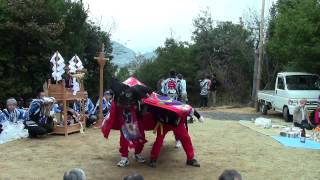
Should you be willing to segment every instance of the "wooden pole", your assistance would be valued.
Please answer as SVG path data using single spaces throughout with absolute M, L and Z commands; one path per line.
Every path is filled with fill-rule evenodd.
M 259 47 L 259 57 L 257 65 L 257 69 L 256 73 L 257 73 L 256 77 L 256 81 L 255 88 L 256 89 L 255 94 L 255 108 L 258 109 L 258 103 L 257 99 L 258 91 L 260 90 L 261 76 L 262 62 L 263 58 L 264 42 L 264 14 L 265 4 L 265 0 L 262 0 L 262 4 L 261 15 L 260 24 Z
M 107 58 L 105 58 L 104 48 L 104 44 L 102 44 L 101 52 L 99 53 L 99 57 L 96 57 L 94 58 L 98 60 L 99 68 L 100 73 L 99 71 L 100 76 L 99 79 L 100 79 L 99 86 L 99 114 L 98 121 L 95 127 L 100 127 L 104 118 L 103 113 L 103 109 L 102 105 L 103 99 L 103 82 L 104 78 L 103 71 L 104 73 L 104 68 Z

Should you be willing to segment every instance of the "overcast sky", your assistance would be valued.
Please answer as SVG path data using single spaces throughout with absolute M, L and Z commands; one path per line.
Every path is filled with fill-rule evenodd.
M 192 20 L 198 15 L 200 11 L 209 8 L 214 20 L 239 22 L 239 17 L 243 17 L 247 13 L 249 8 L 260 12 L 261 6 L 261 0 L 82 0 L 89 9 L 89 18 L 100 25 L 103 29 L 109 31 L 111 28 L 112 40 L 117 41 L 123 44 L 137 52 L 143 53 L 152 51 L 159 46 L 163 45 L 164 40 L 172 35 L 176 39 L 184 41 L 190 41 L 191 34 L 193 29 Z M 268 13 L 268 9 L 275 0 L 266 0 L 266 13 Z

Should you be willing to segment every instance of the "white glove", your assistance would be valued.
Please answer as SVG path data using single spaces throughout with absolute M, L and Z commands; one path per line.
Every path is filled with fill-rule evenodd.
M 200 117 L 198 120 L 200 123 L 204 123 L 205 119 L 201 116 Z

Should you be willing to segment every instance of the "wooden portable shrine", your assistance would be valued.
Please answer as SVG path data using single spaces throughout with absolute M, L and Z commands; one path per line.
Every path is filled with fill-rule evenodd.
M 66 84 L 64 79 L 59 83 L 51 83 L 51 81 L 49 78 L 48 85 L 48 94 L 50 97 L 54 97 L 57 102 L 58 103 L 62 103 L 63 105 L 63 109 L 60 120 L 63 122 L 63 125 L 60 124 L 55 122 L 54 129 L 52 133 L 53 134 L 61 134 L 67 136 L 71 133 L 78 132 L 80 132 L 81 128 L 85 129 L 86 122 L 86 118 L 84 110 L 84 105 L 85 96 L 87 96 L 87 92 L 84 89 L 83 83 L 81 80 L 80 87 L 80 91 L 78 91 L 76 95 L 73 94 L 73 90 L 70 88 L 66 88 Z M 67 122 L 68 118 L 67 111 L 69 104 L 74 102 L 76 101 L 80 101 L 81 103 L 80 122 L 82 123 L 76 123 L 68 125 Z
M 64 60 L 60 54 L 56 52 L 50 61 L 53 65 L 53 71 L 52 75 L 56 83 L 51 83 L 51 79 L 48 80 L 48 84 L 47 88 L 48 96 L 54 97 L 58 104 L 62 103 L 63 109 L 62 114 L 60 113 L 57 118 L 59 122 L 55 122 L 53 132 L 50 134 L 63 134 L 67 136 L 71 133 L 78 132 L 85 129 L 86 124 L 86 120 L 84 104 L 85 98 L 87 95 L 87 91 L 85 91 L 83 82 L 83 78 L 86 72 L 83 68 L 81 61 L 76 54 L 69 62 L 73 61 L 75 57 L 80 63 L 81 69 L 77 69 L 76 67 L 72 67 L 72 70 L 65 67 Z M 68 114 L 69 104 L 76 102 L 74 101 L 80 102 L 80 115 L 76 122 L 68 124 Z M 66 83 L 66 79 L 62 79 L 62 75 L 65 71 L 65 69 L 69 72 L 68 76 L 70 81 L 74 78 L 76 79 L 78 87 L 76 91 L 72 88 L 69 88 Z

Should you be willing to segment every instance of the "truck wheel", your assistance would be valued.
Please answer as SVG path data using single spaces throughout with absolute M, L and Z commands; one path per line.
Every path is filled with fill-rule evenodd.
M 262 113 L 263 115 L 267 115 L 268 110 L 268 106 L 265 104 L 263 104 L 262 107 Z
M 283 117 L 286 122 L 291 122 L 292 120 L 292 115 L 290 115 L 289 110 L 287 106 L 286 105 L 283 109 Z
M 264 102 L 259 102 L 259 110 L 263 115 L 267 115 L 268 107 Z

